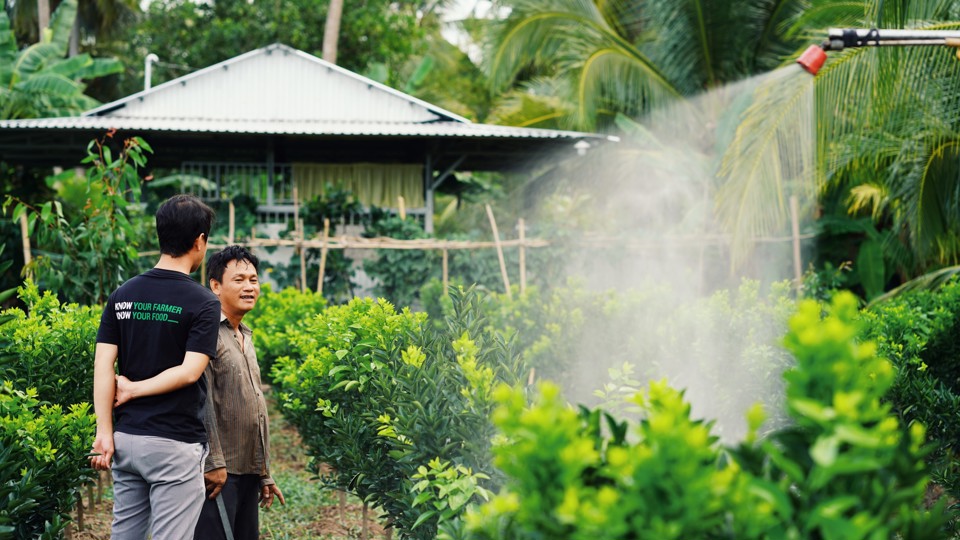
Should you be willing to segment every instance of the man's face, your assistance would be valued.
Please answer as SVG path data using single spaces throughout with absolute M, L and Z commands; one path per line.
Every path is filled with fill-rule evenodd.
M 256 270 L 249 262 L 233 260 L 226 265 L 222 282 L 212 279 L 210 280 L 211 290 L 220 298 L 222 311 L 229 315 L 243 315 L 253 309 L 260 293 L 260 286 Z

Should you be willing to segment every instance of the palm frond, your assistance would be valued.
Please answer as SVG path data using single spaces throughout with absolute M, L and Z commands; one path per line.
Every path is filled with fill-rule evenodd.
M 720 183 L 717 196 L 718 216 L 726 231 L 732 235 L 732 263 L 736 264 L 748 255 L 752 239 L 784 230 L 789 222 L 787 199 L 792 195 L 803 195 L 805 201 L 816 191 L 815 163 L 816 153 L 813 107 L 813 79 L 795 65 L 772 73 L 769 78 L 761 83 L 753 94 L 753 101 L 744 114 L 731 142 L 724 152 L 718 173 Z
M 941 287 L 953 279 L 960 274 L 960 266 L 949 266 L 923 275 L 906 282 L 882 295 L 879 296 L 867 304 L 868 309 L 888 300 L 910 292 L 926 290 L 935 290 Z

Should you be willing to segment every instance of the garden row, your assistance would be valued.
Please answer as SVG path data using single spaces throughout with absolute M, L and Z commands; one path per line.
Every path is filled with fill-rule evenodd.
M 754 282 L 704 299 L 688 299 L 666 288 L 623 294 L 589 292 L 575 284 L 508 297 L 457 288 L 444 297 L 434 282 L 420 292 L 426 312 L 399 311 L 383 300 L 361 299 L 329 308 L 318 294 L 267 290 L 250 318 L 264 372 L 269 374 L 284 415 L 299 429 L 316 473 L 326 463 L 324 483 L 354 493 L 382 511 L 403 538 L 941 538 L 953 534 L 943 507 L 925 510 L 922 505 L 930 474 L 955 497 L 959 483 L 952 460 L 958 436 L 955 339 L 960 312 L 960 286 L 952 282 L 936 293 L 913 293 L 867 311 L 858 310 L 854 298 L 840 294 L 832 303 L 794 302 L 784 285 L 762 293 Z M 85 460 L 94 428 L 89 402 L 93 345 L 100 309 L 61 303 L 28 283 L 19 293 L 27 309 L 4 311 L 0 335 L 0 443 L 0 538 L 58 537 L 79 487 L 92 476 Z

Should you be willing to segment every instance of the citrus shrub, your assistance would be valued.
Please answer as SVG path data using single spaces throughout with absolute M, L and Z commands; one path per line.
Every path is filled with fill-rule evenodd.
M 300 332 L 291 337 L 295 355 L 278 359 L 273 373 L 283 414 L 297 427 L 312 459 L 311 466 L 330 486 L 355 493 L 372 506 L 381 508 L 402 538 L 434 538 L 438 529 L 465 509 L 468 501 L 482 497 L 496 479 L 489 450 L 494 431 L 489 416 L 493 408 L 492 391 L 497 382 L 517 382 L 518 356 L 509 344 L 485 332 L 476 291 L 468 291 L 456 297 L 447 329 L 442 332 L 430 330 L 425 314 L 396 310 L 387 300 L 355 299 L 346 305 L 329 307 L 301 327 Z M 325 471 L 320 465 L 326 464 L 333 470 Z
M 298 327 L 307 323 L 326 307 L 326 302 L 322 295 L 312 291 L 301 292 L 296 288 L 288 287 L 276 292 L 267 284 L 262 284 L 262 296 L 258 299 L 255 309 L 245 316 L 245 322 L 253 331 L 252 339 L 257 352 L 257 357 L 261 372 L 268 381 L 274 364 L 277 358 L 291 355 L 293 351 L 291 337 Z
M 633 400 L 645 411 L 642 421 L 627 426 L 596 409 L 573 412 L 551 384 L 543 384 L 535 405 L 527 407 L 523 389 L 500 389 L 494 418 L 503 435 L 494 449 L 497 464 L 506 476 L 503 489 L 489 502 L 469 511 L 459 536 L 488 539 L 564 538 L 714 539 L 930 540 L 944 537 L 942 506 L 928 512 L 921 509 L 927 479 L 923 457 L 924 430 L 920 424 L 902 425 L 882 399 L 894 380 L 893 366 L 875 354 L 875 344 L 858 342 L 858 306 L 852 294 L 841 294 L 825 309 L 814 301 L 801 302 L 784 343 L 796 359 L 796 366 L 787 372 L 786 409 L 793 423 L 759 438 L 756 433 L 763 420 L 762 410 L 754 407 L 748 416 L 749 434 L 737 447 L 721 448 L 708 423 L 692 419 L 682 393 L 656 382 Z
M 927 438 L 933 448 L 927 459 L 934 479 L 948 490 L 953 498 L 960 498 L 960 471 L 955 458 L 960 452 L 960 417 L 956 414 L 960 409 L 960 353 L 957 349 L 960 332 L 960 282 L 951 281 L 937 291 L 919 290 L 903 294 L 864 310 L 861 315 L 866 329 L 866 335 L 877 343 L 880 353 L 891 360 L 896 369 L 894 383 L 887 397 L 895 412 L 907 423 L 918 422 L 927 427 Z
M 721 290 L 705 298 L 691 297 L 666 286 L 649 286 L 631 291 L 590 290 L 576 280 L 550 289 L 528 287 L 522 295 L 516 290 L 511 297 L 492 292 L 480 306 L 491 330 L 516 342 L 528 373 L 559 383 L 568 401 L 621 409 L 623 393 L 631 395 L 641 387 L 637 381 L 667 378 L 676 387 L 686 389 L 696 414 L 725 420 L 714 427 L 724 440 L 736 440 L 744 436 L 743 415 L 757 399 L 774 412 L 767 421 L 770 426 L 782 425 L 783 372 L 794 361 L 779 344 L 790 313 L 796 308 L 788 282 L 774 283 L 764 291 L 757 281 L 745 280 L 736 290 Z M 422 288 L 422 300 L 434 323 L 448 315 L 451 309 L 440 288 L 429 286 Z M 631 381 L 611 380 L 612 374 L 629 372 Z
M 70 303 L 61 303 L 51 291 L 39 292 L 37 285 L 28 279 L 17 291 L 27 311 L 16 308 L 5 310 L 0 316 L 4 322 L 0 327 L 0 379 L 10 381 L 17 389 L 35 388 L 40 399 L 66 407 L 78 403 L 91 401 L 92 393 L 93 364 L 96 335 L 102 310 L 99 306 L 81 306 Z
M 69 519 L 69 511 L 77 500 L 78 488 L 94 477 L 94 472 L 89 466 L 86 457 L 93 442 L 95 422 L 88 403 L 76 404 L 66 408 L 40 400 L 35 389 L 17 390 L 10 381 L 4 381 L 0 387 L 0 538 L 27 538 L 52 539 L 61 538 Z
M 101 308 L 62 303 L 50 291 L 40 293 L 36 285 L 29 280 L 17 290 L 26 311 L 13 307 L 0 314 L 0 418 L 0 538 L 60 538 L 78 489 L 95 476 L 86 459 L 96 431 L 94 416 L 88 403 L 90 399 L 95 339 L 101 312 Z

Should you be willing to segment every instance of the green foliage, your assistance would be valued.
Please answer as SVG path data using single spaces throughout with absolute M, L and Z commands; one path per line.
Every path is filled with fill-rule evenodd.
M 957 470 L 956 457 L 960 451 L 957 445 L 960 440 L 960 421 L 955 413 L 960 407 L 960 386 L 957 382 L 960 371 L 960 358 L 957 353 L 957 337 L 960 333 L 960 282 L 953 280 L 937 291 L 919 290 L 900 295 L 863 311 L 862 316 L 866 328 L 865 335 L 876 342 L 881 355 L 890 359 L 896 369 L 894 382 L 887 397 L 893 409 L 905 423 L 919 423 L 925 426 L 932 450 L 928 458 L 935 479 L 955 497 L 960 496 L 960 474 Z
M 64 0 L 51 18 L 49 30 L 39 42 L 19 51 L 6 12 L 0 12 L 0 119 L 73 116 L 99 105 L 97 101 L 84 94 L 85 86 L 82 81 L 86 79 L 93 79 L 121 71 L 122 67 L 115 59 L 93 59 L 87 53 L 66 58 L 68 41 L 77 13 L 77 0 Z
M 386 300 L 356 299 L 346 305 L 330 307 L 302 328 L 302 333 L 292 338 L 299 356 L 279 358 L 273 370 L 284 415 L 298 428 L 313 460 L 314 471 L 324 462 L 333 468 L 324 478 L 328 484 L 354 493 L 387 513 L 390 522 L 404 538 L 433 538 L 444 521 L 465 508 L 464 497 L 482 496 L 486 476 L 495 478 L 488 449 L 494 432 L 489 420 L 494 385 L 500 381 L 516 382 L 517 356 L 507 343 L 484 331 L 477 293 L 472 291 L 454 299 L 454 312 L 446 331 L 433 333 L 427 329 L 425 313 L 397 312 Z M 439 464 L 447 463 L 460 473 L 448 479 Z M 413 485 L 429 477 L 430 483 L 417 493 Z M 420 506 L 429 502 L 434 510 L 427 517 Z M 434 473 L 422 473 L 418 468 L 431 466 Z
M 34 388 L 41 400 L 67 407 L 90 400 L 93 371 L 94 350 L 101 311 L 100 307 L 91 307 L 62 303 L 49 291 L 40 294 L 36 285 L 28 280 L 19 290 L 19 298 L 26 307 L 26 312 L 16 307 L 3 311 L 0 318 L 7 320 L 0 325 L 0 380 L 10 381 L 19 389 Z
M 12 206 L 11 220 L 17 222 L 22 214 L 27 216 L 30 230 L 38 240 L 37 248 L 42 253 L 30 269 L 36 273 L 39 285 L 80 303 L 103 303 L 109 294 L 126 278 L 136 274 L 138 270 L 137 248 L 141 230 L 136 218 L 140 208 L 127 199 L 139 200 L 140 190 L 138 170 L 146 165 L 145 153 L 153 151 L 140 137 L 126 139 L 116 157 L 108 143 L 114 134 L 111 130 L 103 139 L 91 141 L 87 148 L 87 156 L 81 163 L 92 165 L 87 172 L 88 199 L 78 216 L 65 216 L 61 201 L 54 200 L 35 206 L 7 194 L 3 206 L 4 210 Z
M 244 0 L 222 0 L 215 3 L 202 4 L 181 0 L 164 0 L 149 3 L 140 24 L 130 30 L 123 49 L 118 47 L 118 53 L 132 69 L 123 86 L 125 95 L 142 89 L 143 73 L 143 58 L 150 52 L 157 54 L 163 63 L 155 73 L 154 85 L 184 74 L 273 43 L 283 43 L 317 56 L 321 55 L 323 35 L 329 0 L 293 0 L 281 2 L 248 2 Z M 389 77 L 385 82 L 396 86 L 400 81 L 394 79 L 405 62 L 422 47 L 421 38 L 423 31 L 418 20 L 419 2 L 394 2 L 387 0 L 377 0 L 352 5 L 343 11 L 338 42 L 338 65 L 355 72 L 364 73 L 372 64 L 386 64 Z
M 10 381 L 4 381 L 0 389 L 0 538 L 33 538 L 54 540 L 61 537 L 69 519 L 69 511 L 75 502 L 78 488 L 93 477 L 94 472 L 85 460 L 92 444 L 95 427 L 94 417 L 87 403 L 63 407 L 42 401 L 33 388 L 23 391 L 17 390 Z
M 776 283 L 763 295 L 758 282 L 744 281 L 736 291 L 720 291 L 705 299 L 688 298 L 666 287 L 650 287 L 632 291 L 590 291 L 575 282 L 548 290 L 530 286 L 523 294 L 490 294 L 481 308 L 491 328 L 514 341 L 528 372 L 532 369 L 536 379 L 549 379 L 561 385 L 571 400 L 583 403 L 601 401 L 612 406 L 637 390 L 639 385 L 610 381 L 606 374 L 627 369 L 631 380 L 654 380 L 668 376 L 672 384 L 687 389 L 699 410 L 715 418 L 726 418 L 721 428 L 724 437 L 737 438 L 743 431 L 736 421 L 756 399 L 764 398 L 772 410 L 779 410 L 775 397 L 782 394 L 780 375 L 792 360 L 777 344 L 794 304 L 788 283 Z M 437 285 L 424 288 L 424 306 L 435 322 L 451 310 Z
M 398 305 L 411 305 L 416 302 L 420 287 L 433 275 L 439 274 L 440 265 L 437 260 L 437 252 L 419 250 L 379 249 L 377 253 L 377 258 L 364 261 L 364 271 L 378 282 L 375 288 L 376 295 L 386 298 Z M 365 235 L 373 237 L 380 236 L 406 240 L 428 238 L 421 225 L 414 220 L 391 216 L 368 225 Z
M 306 236 L 321 235 L 324 229 L 324 221 L 329 220 L 328 236 L 332 237 L 337 235 L 337 223 L 346 216 L 362 213 L 362 206 L 356 199 L 351 192 L 328 184 L 324 187 L 323 196 L 318 196 L 304 205 L 302 212 Z M 354 296 L 353 269 L 352 261 L 345 256 L 344 250 L 327 250 L 325 262 L 323 288 L 324 296 L 331 303 L 344 303 Z M 308 285 L 317 283 L 321 250 L 317 249 L 307 249 L 306 256 Z M 299 264 L 290 266 L 297 266 L 296 271 L 299 272 Z
M 856 298 L 850 292 L 836 295 L 822 318 L 823 306 L 811 300 L 801 302 L 784 343 L 797 359 L 797 365 L 787 373 L 787 408 L 795 425 L 778 431 L 754 446 L 743 445 L 734 455 L 746 471 L 755 476 L 768 494 L 762 498 L 772 501 L 778 533 L 804 538 L 842 539 L 847 538 L 893 538 L 912 539 L 940 538 L 944 519 L 942 503 L 930 513 L 919 510 L 929 480 L 924 462 L 925 428 L 917 422 L 905 427 L 893 414 L 884 397 L 894 383 L 896 372 L 891 362 L 877 356 L 875 342 L 860 342 L 861 326 Z
M 324 298 L 313 292 L 301 292 L 297 289 L 287 288 L 274 293 L 268 284 L 264 284 L 255 309 L 246 315 L 244 322 L 253 330 L 253 340 L 256 350 L 261 372 L 266 380 L 270 381 L 273 365 L 277 359 L 284 356 L 294 356 L 295 352 L 292 336 L 298 333 L 302 327 L 319 314 L 327 306 Z
M 787 409 L 795 424 L 758 439 L 756 434 L 764 415 L 757 407 L 749 412 L 749 434 L 740 446 L 726 450 L 719 446 L 710 425 L 693 419 L 682 393 L 662 382 L 654 383 L 634 400 L 646 413 L 638 424 L 620 423 L 600 410 L 571 411 L 552 384 L 543 384 L 536 404 L 527 408 L 523 390 L 500 389 L 494 420 L 504 433 L 494 450 L 498 465 L 508 477 L 503 490 L 465 520 L 470 538 L 510 539 L 531 538 L 768 539 L 942 539 L 942 506 L 929 513 L 920 509 L 927 480 L 923 462 L 923 428 L 917 423 L 905 429 L 881 400 L 894 378 L 893 366 L 875 355 L 874 345 L 857 343 L 857 303 L 851 294 L 838 295 L 821 320 L 822 305 L 805 300 L 792 320 L 785 344 L 797 358 L 797 366 L 787 373 Z

